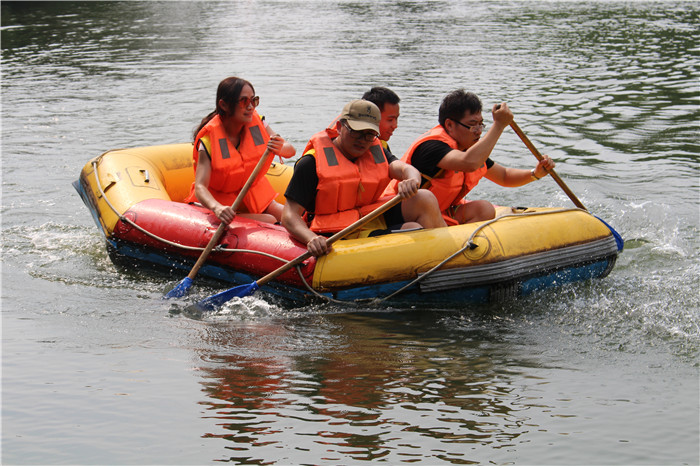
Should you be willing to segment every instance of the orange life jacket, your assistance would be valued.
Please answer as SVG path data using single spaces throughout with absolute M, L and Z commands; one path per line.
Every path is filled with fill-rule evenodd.
M 209 148 L 211 159 L 211 174 L 208 188 L 213 197 L 222 204 L 231 206 L 244 185 L 267 147 L 267 142 L 270 138 L 259 115 L 255 111 L 251 122 L 244 127 L 238 149 L 234 147 L 227 135 L 219 115 L 214 116 L 199 132 L 196 137 L 193 154 L 195 173 L 199 155 L 198 148 L 200 140 L 207 135 L 209 141 Z M 257 180 L 252 184 L 243 201 L 246 211 L 250 213 L 259 213 L 264 212 L 277 195 L 274 189 L 264 175 L 272 162 L 271 156 Z M 197 202 L 194 183 L 185 202 Z
M 432 184 L 429 189 L 435 194 L 444 218 L 448 224 L 456 224 L 455 220 L 449 215 L 448 210 L 451 206 L 459 204 L 463 197 L 476 186 L 487 170 L 486 163 L 474 172 L 468 172 L 440 169 L 435 177 L 431 179 Z M 420 144 L 429 140 L 437 140 L 445 142 L 453 149 L 457 149 L 457 143 L 444 129 L 440 124 L 433 128 L 419 137 L 409 148 L 401 160 L 409 164 L 416 149 Z M 384 194 L 394 195 L 398 192 L 397 187 L 398 181 L 392 180 Z M 424 173 L 424 177 L 428 178 Z
M 316 233 L 334 233 L 353 223 L 382 204 L 384 190 L 389 182 L 389 166 L 378 139 L 371 145 L 366 153 L 353 162 L 346 158 L 334 145 L 332 140 L 339 135 L 335 129 L 327 129 L 316 134 L 312 137 L 304 150 L 304 154 L 314 149 L 316 161 L 316 170 L 318 177 L 318 184 L 313 219 L 309 228 Z

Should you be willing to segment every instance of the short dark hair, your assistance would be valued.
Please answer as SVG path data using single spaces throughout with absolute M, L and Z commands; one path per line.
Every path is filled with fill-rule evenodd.
M 380 111 L 384 111 L 384 105 L 387 103 L 396 105 L 400 103 L 400 99 L 396 93 L 385 87 L 377 86 L 372 88 L 363 94 L 362 99 L 367 100 L 373 103 L 379 107 Z
M 445 127 L 445 121 L 449 119 L 456 121 L 462 118 L 467 112 L 472 114 L 482 111 L 482 104 L 477 95 L 471 92 L 467 92 L 463 89 L 458 89 L 449 93 L 443 100 L 439 108 L 439 115 L 438 119 L 441 126 Z

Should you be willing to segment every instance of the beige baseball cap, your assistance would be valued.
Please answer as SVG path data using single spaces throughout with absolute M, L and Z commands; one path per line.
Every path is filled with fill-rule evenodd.
M 346 104 L 342 111 L 340 118 L 346 120 L 351 129 L 359 131 L 371 130 L 379 134 L 379 125 L 381 118 L 381 111 L 375 104 L 369 101 L 360 99 L 356 99 Z

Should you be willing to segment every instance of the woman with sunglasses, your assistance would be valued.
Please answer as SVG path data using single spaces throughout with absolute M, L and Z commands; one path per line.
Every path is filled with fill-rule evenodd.
M 272 156 L 258 178 L 250 187 L 242 202 L 242 213 L 234 212 L 231 206 L 266 149 L 274 154 L 287 158 L 292 157 L 296 152 L 293 146 L 273 131 L 255 111 L 260 101 L 251 83 L 241 78 L 229 77 L 220 82 L 217 90 L 215 110 L 204 118 L 194 133 L 194 155 L 195 179 L 186 202 L 197 202 L 213 211 L 222 222 L 230 223 L 237 214 L 249 218 L 272 223 L 280 220 L 283 208 L 275 199 L 278 194 L 263 175 L 272 161 Z

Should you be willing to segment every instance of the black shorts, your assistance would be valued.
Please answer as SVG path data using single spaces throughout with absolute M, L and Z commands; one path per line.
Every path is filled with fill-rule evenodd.
M 393 230 L 400 229 L 405 222 L 402 213 L 401 206 L 401 202 L 388 210 L 384 214 L 384 219 L 388 229 Z
M 372 237 L 377 236 L 388 234 L 400 230 L 403 225 L 405 221 L 403 217 L 400 203 L 395 206 L 391 208 L 383 214 L 385 223 L 386 223 L 387 227 L 386 229 L 380 229 L 372 231 L 368 236 Z

